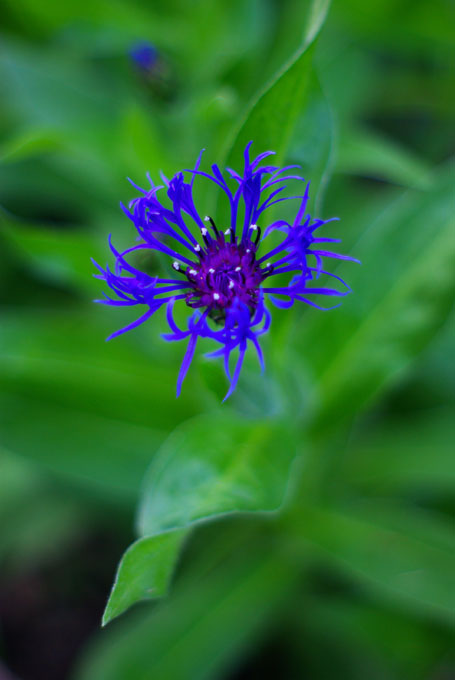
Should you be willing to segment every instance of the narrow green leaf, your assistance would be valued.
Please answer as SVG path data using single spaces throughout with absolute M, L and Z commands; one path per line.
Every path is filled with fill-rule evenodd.
M 40 399 L 40 385 L 34 387 L 38 396 L 20 395 L 1 389 L 0 394 L 0 419 L 1 441 L 8 449 L 42 465 L 62 478 L 67 478 L 99 495 L 113 496 L 128 503 L 136 501 L 141 480 L 149 460 L 164 438 L 165 433 L 152 427 L 141 427 L 125 420 L 115 420 L 93 412 L 86 412 L 82 405 L 78 408 L 60 405 L 52 398 Z M 23 427 L 26 413 L 27 427 Z M 81 393 L 81 403 L 85 397 Z
M 151 535 L 167 529 L 188 526 L 197 521 L 227 513 L 246 511 L 252 512 L 277 510 L 283 501 L 287 487 L 291 464 L 296 452 L 296 444 L 288 426 L 283 423 L 244 421 L 229 415 L 214 414 L 200 417 L 184 424 L 170 435 L 153 461 L 146 479 L 139 515 L 139 530 L 141 535 Z
M 151 537 L 142 538 L 132 544 L 124 554 L 119 565 L 113 587 L 102 620 L 104 626 L 135 603 L 141 600 L 153 599 L 166 594 L 173 569 L 186 532 L 182 530 L 164 532 Z
M 330 105 L 314 71 L 310 77 L 307 101 L 303 111 L 296 122 L 286 158 L 291 164 L 296 164 L 300 166 L 299 174 L 307 180 L 311 180 L 311 187 L 308 207 L 311 213 L 321 214 L 324 193 L 335 159 L 335 152 L 337 135 L 335 133 L 334 116 Z
M 446 622 L 452 617 L 455 604 L 453 585 L 453 557 L 454 541 L 453 532 L 438 518 L 404 508 L 377 505 L 373 506 L 363 505 L 360 514 L 336 509 L 301 508 L 293 518 L 293 530 L 298 532 L 302 540 L 320 548 L 321 556 L 334 563 L 337 567 L 350 573 L 366 585 L 387 594 L 413 608 L 417 608 Z
M 61 142 L 59 136 L 51 129 L 32 129 L 11 138 L 0 147 L 0 162 L 14 162 L 36 156 L 49 153 L 61 149 Z
M 406 186 L 427 189 L 431 187 L 432 181 L 430 168 L 410 151 L 391 140 L 370 131 L 356 129 L 346 131 L 340 135 L 340 142 L 337 154 L 337 169 L 343 172 L 382 178 L 388 181 Z
M 313 0 L 310 5 L 304 32 L 304 40 L 303 47 L 307 46 L 313 42 L 320 30 L 324 22 L 327 15 L 331 0 Z
M 305 631 L 310 628 L 318 641 L 332 641 L 335 653 L 341 654 L 342 665 L 346 669 L 340 675 L 337 671 L 337 680 L 365 680 L 365 668 L 375 668 L 379 666 L 382 670 L 372 676 L 379 679 L 427 680 L 442 658 L 446 657 L 452 646 L 451 630 L 445 631 L 431 619 L 427 620 L 410 615 L 406 612 L 397 612 L 383 597 L 380 601 L 369 598 L 361 599 L 353 596 L 349 590 L 344 592 L 338 590 L 324 595 L 316 593 L 301 603 L 305 607 L 306 617 L 302 623 Z M 315 645 L 312 654 L 316 663 L 321 656 L 321 645 Z M 328 669 L 327 674 L 320 677 L 332 677 L 332 672 Z
M 310 314 L 297 341 L 304 349 L 306 361 L 313 372 L 315 385 L 312 408 L 308 410 L 308 417 L 312 416 L 314 432 L 321 432 L 358 412 L 424 348 L 444 322 L 450 309 L 454 279 L 454 254 L 452 197 L 453 191 L 451 172 L 442 172 L 434 190 L 424 194 L 409 192 L 385 211 L 373 225 L 365 225 L 365 233 L 351 254 L 361 260 L 362 266 L 345 263 L 342 271 L 354 291 L 340 308 L 328 314 Z
M 330 0 L 313 0 L 303 33 L 301 46 L 290 60 L 255 99 L 229 142 L 227 154 L 227 165 L 233 167 L 241 167 L 243 150 L 249 141 L 255 140 L 262 145 L 260 150 L 269 149 L 276 151 L 278 162 L 283 161 L 299 117 L 302 112 L 308 95 L 312 64 L 312 50 L 309 49 L 323 24 L 329 8 Z
M 92 295 L 99 294 L 99 285 L 89 274 L 89 254 L 98 261 L 103 261 L 105 254 L 93 236 L 85 230 L 73 229 L 65 231 L 20 222 L 16 220 L 5 219 L 2 215 L 0 222 L 0 233 L 20 259 L 34 272 L 47 281 L 72 285 L 83 290 L 89 291 Z
M 346 483 L 353 484 L 381 494 L 384 490 L 421 489 L 433 492 L 451 493 L 455 488 L 455 457 L 453 453 L 453 444 L 455 440 L 455 426 L 452 408 L 435 410 L 421 411 L 410 414 L 404 422 L 380 422 L 378 427 L 371 429 L 352 444 L 348 453 L 338 467 L 340 478 Z

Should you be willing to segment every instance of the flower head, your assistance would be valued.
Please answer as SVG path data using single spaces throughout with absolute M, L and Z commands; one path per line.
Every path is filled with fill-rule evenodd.
M 152 69 L 157 63 L 159 56 L 158 51 L 155 46 L 148 42 L 143 41 L 134 44 L 129 53 L 132 60 L 137 67 L 146 71 Z
M 250 161 L 250 142 L 245 149 L 243 175 L 227 168 L 230 179 L 235 185 L 232 189 L 217 165 L 212 165 L 212 174 L 199 170 L 202 151 L 194 169 L 177 173 L 171 180 L 164 179 L 165 187 L 152 185 L 148 191 L 135 186 L 142 194 L 129 203 L 129 209 L 122 207 L 138 232 L 139 243 L 119 253 L 109 239 L 110 247 L 116 259 L 114 271 L 96 265 L 100 273 L 95 276 L 106 281 L 115 297 L 106 297 L 96 302 L 116 306 L 141 306 L 145 311 L 137 320 L 112 334 L 109 339 L 134 328 L 149 319 L 156 311 L 165 305 L 170 332 L 162 336 L 169 341 L 188 340 L 187 348 L 177 381 L 177 395 L 192 360 L 198 338 L 209 338 L 221 345 L 208 356 L 222 357 L 230 384 L 226 399 L 236 386 L 248 344 L 253 344 L 263 368 L 263 357 L 258 338 L 270 327 L 271 315 L 265 304 L 266 300 L 279 307 L 291 307 L 297 300 L 322 310 L 312 296 L 342 296 L 351 291 L 341 278 L 326 271 L 323 264 L 325 258 L 354 260 L 347 256 L 327 251 L 321 244 L 340 240 L 314 236 L 317 230 L 332 220 L 315 219 L 306 213 L 309 194 L 309 182 L 302 196 L 280 196 L 290 180 L 303 181 L 301 177 L 289 173 L 295 166 L 280 167 L 260 164 L 274 152 L 265 152 Z M 201 217 L 193 201 L 193 185 L 196 177 L 206 178 L 215 184 L 228 199 L 230 207 L 230 222 L 222 227 L 209 216 Z M 130 261 L 130 254 L 139 251 L 154 251 L 169 256 L 169 274 L 164 277 L 150 275 L 136 268 Z M 298 199 L 299 205 L 293 222 L 279 219 L 267 224 L 267 212 L 270 207 L 284 201 Z M 192 310 L 186 328 L 179 328 L 174 317 L 175 303 L 184 304 Z M 345 290 L 312 285 L 322 273 L 334 278 Z M 268 236 L 275 231 L 283 232 L 279 244 L 267 247 Z M 159 199 L 158 192 L 164 189 L 169 201 L 167 206 Z M 234 352 L 237 358 L 231 373 L 230 358 Z

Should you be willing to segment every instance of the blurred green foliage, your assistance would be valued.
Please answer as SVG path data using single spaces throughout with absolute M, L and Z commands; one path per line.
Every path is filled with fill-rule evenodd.
M 453 496 L 455 484 L 453 408 L 455 377 L 450 361 L 454 261 L 451 61 L 454 14 L 451 2 L 418 0 L 325 1 L 272 0 L 36 2 L 4 0 L 0 48 L 0 524 L 0 653 L 4 663 L 26 680 L 70 677 L 74 680 L 162 680 L 259 677 L 412 680 L 450 677 L 450 620 L 453 615 Z M 89 257 L 106 262 L 108 232 L 121 247 L 133 236 L 117 204 L 135 195 L 125 176 L 141 184 L 146 171 L 169 174 L 192 165 L 200 148 L 207 147 L 207 161 L 238 165 L 241 147 L 251 138 L 256 152 L 276 148 L 280 162 L 299 163 L 312 185 L 312 205 L 324 218 L 336 214 L 344 250 L 363 261 L 361 266 L 344 263 L 341 268 L 354 291 L 340 308 L 326 314 L 312 309 L 274 310 L 273 327 L 265 343 L 267 374 L 261 377 L 253 360 L 247 362 L 237 391 L 226 405 L 219 404 L 226 388 L 221 366 L 200 356 L 191 369 L 180 400 L 175 400 L 175 384 L 182 348 L 161 341 L 162 317 L 106 345 L 103 338 L 127 320 L 127 311 L 95 307 L 90 300 L 100 294 Z M 102 631 L 88 630 L 62 672 L 39 664 L 36 636 L 17 646 L 3 602 L 15 584 L 76 550 L 79 558 L 64 566 L 76 600 L 84 590 L 84 540 L 115 536 L 115 555 L 97 556 L 112 581 L 117 557 L 137 538 L 122 560 L 104 621 L 109 621 L 140 599 L 165 598 L 136 606 Z M 127 54 L 142 39 L 154 43 L 166 64 L 167 90 L 137 73 Z M 224 209 L 202 184 L 197 198 L 206 211 Z M 101 623 L 102 606 L 95 604 L 95 619 Z M 131 530 L 139 503 L 137 535 Z M 108 600 L 104 582 L 97 597 Z M 56 645 L 50 634 L 43 644 Z

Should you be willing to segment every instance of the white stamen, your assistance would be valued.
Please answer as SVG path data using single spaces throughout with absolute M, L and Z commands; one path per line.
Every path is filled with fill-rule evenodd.
M 237 272 L 241 271 L 241 267 L 239 266 L 235 268 L 236 273 Z
M 209 273 L 213 273 L 211 274 L 215 273 L 215 269 L 211 268 L 208 269 Z
M 201 246 L 198 244 L 196 244 L 194 248 L 196 252 L 199 252 L 201 250 Z
M 231 229 L 229 227 L 224 233 L 225 235 L 229 235 L 231 233 Z
M 213 299 L 215 300 L 219 300 L 220 299 L 220 295 L 218 293 L 214 293 L 213 295 Z
M 194 269 L 190 269 L 189 272 L 191 275 L 195 276 L 197 275 L 197 271 Z
M 266 268 L 272 267 L 271 266 L 271 262 L 267 262 L 266 264 Z
M 180 268 L 180 266 L 178 262 L 176 261 L 174 261 L 172 266 L 173 266 L 174 269 L 179 270 Z
M 258 227 L 257 228 L 257 224 L 252 224 L 251 227 L 252 230 L 255 231 L 256 231 Z
M 229 283 L 229 287 L 231 290 L 234 286 L 234 282 L 231 280 Z
M 205 216 L 204 219 L 205 222 L 210 221 L 210 217 L 209 216 Z
M 252 251 L 250 249 L 246 249 L 246 253 L 250 253 Z
M 203 236 L 207 235 L 208 231 L 206 228 L 201 228 L 201 232 Z

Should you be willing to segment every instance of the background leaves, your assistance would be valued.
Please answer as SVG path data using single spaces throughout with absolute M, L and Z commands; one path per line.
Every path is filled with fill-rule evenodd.
M 315 318 L 313 325 L 307 325 L 302 341 L 310 348 L 316 375 L 315 393 L 320 399 L 313 427 L 320 428 L 355 413 L 362 407 L 421 350 L 439 328 L 450 310 L 454 281 L 452 274 L 455 254 L 450 243 L 450 234 L 453 230 L 451 178 L 451 169 L 441 174 L 436 191 L 420 196 L 408 195 L 384 211 L 377 221 L 368 226 L 354 253 L 362 261 L 362 268 L 352 273 L 349 280 L 355 290 L 363 291 L 353 301 L 348 310 Z M 367 288 L 361 287 L 365 269 L 368 269 L 368 278 L 375 272 L 374 281 Z M 402 224 L 413 225 L 403 245 L 401 229 Z M 349 384 L 350 400 L 346 402 L 344 395 Z
M 446 3 L 373 0 L 366 9 L 356 0 L 328 3 L 266 0 L 119 2 L 38 3 L 3 3 L 0 58 L 0 573 L 1 663 L 16 676 L 32 680 L 91 679 L 289 677 L 408 680 L 450 676 L 451 530 L 454 482 L 452 408 L 455 382 L 450 366 L 453 326 L 449 311 L 453 279 L 453 205 L 449 159 L 453 151 L 450 11 Z M 325 313 L 310 309 L 274 310 L 272 329 L 265 339 L 266 373 L 261 377 L 255 359 L 248 356 L 238 389 L 228 405 L 219 406 L 227 388 L 220 364 L 201 358 L 189 375 L 180 400 L 174 400 L 180 348 L 160 341 L 164 319 L 106 345 L 104 337 L 131 318 L 91 304 L 99 294 L 89 257 L 107 262 L 106 233 L 120 246 L 130 244 L 131 234 L 117 203 L 134 197 L 126 175 L 141 185 L 148 170 L 154 178 L 190 166 L 203 146 L 209 161 L 241 167 L 243 146 L 252 138 L 255 150 L 276 149 L 280 163 L 298 164 L 311 185 L 311 211 L 324 218 L 340 216 L 334 235 L 344 239 L 340 250 L 362 260 L 362 266 L 343 262 L 337 271 L 354 289 L 341 308 Z M 139 72 L 127 56 L 135 41 L 151 40 L 160 54 L 160 75 Z M 218 197 L 198 186 L 200 212 L 210 212 Z M 104 620 L 121 617 L 100 631 L 101 615 L 119 562 L 117 578 Z M 134 514 L 139 504 L 143 535 L 134 534 Z

